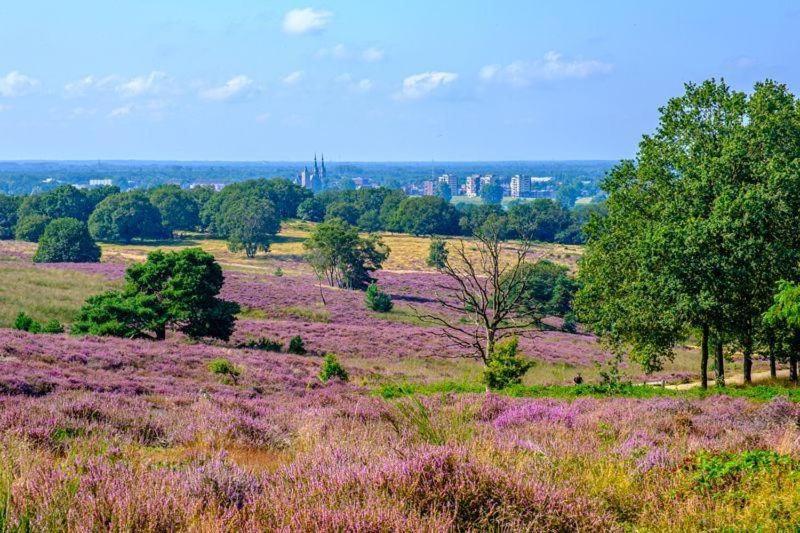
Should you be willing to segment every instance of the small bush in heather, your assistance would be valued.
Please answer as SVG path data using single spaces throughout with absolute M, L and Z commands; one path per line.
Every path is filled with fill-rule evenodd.
M 37 333 L 41 332 L 42 328 L 41 324 L 28 315 L 24 312 L 20 312 L 17 316 L 14 323 L 14 329 L 33 333 Z
M 448 254 L 444 240 L 439 238 L 435 238 L 431 240 L 429 247 L 429 253 L 425 263 L 429 266 L 438 269 L 444 268 Z
M 517 356 L 518 344 L 518 338 L 514 337 L 497 344 L 491 357 L 487 363 L 483 378 L 487 386 L 491 389 L 501 389 L 521 383 L 522 378 L 527 371 L 534 365 L 534 361 Z
M 319 375 L 320 381 L 327 382 L 332 378 L 336 378 L 342 381 L 348 381 L 349 377 L 348 374 L 338 361 L 335 355 L 331 354 L 327 354 L 324 359 L 322 367 Z
M 64 333 L 64 328 L 62 324 L 55 319 L 51 319 L 44 324 L 41 329 L 41 333 L 56 334 Z
M 263 337 L 255 339 L 249 339 L 240 345 L 242 347 L 252 349 L 276 352 L 281 352 L 283 348 L 283 344 L 282 342 Z
M 562 331 L 569 333 L 577 333 L 577 323 L 575 315 L 572 313 L 567 313 L 564 317 L 562 327 L 561 326 Z
M 235 384 L 241 374 L 241 370 L 228 360 L 223 358 L 219 358 L 212 360 L 209 364 L 209 370 L 213 373 L 220 376 L 225 380 L 228 380 Z
M 281 277 L 285 274 L 284 273 L 281 267 L 279 267 L 275 269 L 274 274 L 277 277 Z
M 288 353 L 303 355 L 307 353 L 304 343 L 303 339 L 299 336 L 295 336 L 291 338 L 288 349 Z
M 365 303 L 368 309 L 383 313 L 391 311 L 393 304 L 390 295 L 380 290 L 375 282 L 369 285 L 366 291 L 365 298 Z

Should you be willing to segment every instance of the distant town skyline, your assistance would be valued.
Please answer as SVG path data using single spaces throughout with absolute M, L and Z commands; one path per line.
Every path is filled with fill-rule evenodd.
M 788 0 L 764 0 L 754 10 L 751 2 L 662 2 L 561 2 L 556 5 L 517 0 L 501 2 L 408 0 L 401 3 L 338 1 L 304 3 L 254 0 L 72 1 L 9 2 L 0 9 L 0 160 L 306 161 L 316 151 L 330 161 L 504 161 L 613 160 L 633 156 L 642 134 L 655 128 L 659 106 L 682 91 L 683 83 L 721 76 L 736 89 L 749 90 L 756 81 L 772 77 L 800 93 L 799 39 L 800 7 Z

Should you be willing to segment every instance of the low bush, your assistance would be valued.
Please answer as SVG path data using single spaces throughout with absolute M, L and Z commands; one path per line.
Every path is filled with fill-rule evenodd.
M 224 380 L 229 380 L 235 384 L 241 374 L 241 370 L 228 360 L 223 358 L 218 358 L 211 361 L 208 366 L 210 371 L 214 374 L 221 376 Z
M 291 338 L 287 351 L 290 353 L 298 355 L 303 355 L 307 353 L 304 343 L 303 339 L 299 336 L 295 336 Z
M 492 356 L 488 362 L 483 376 L 485 384 L 491 389 L 502 389 L 514 385 L 520 384 L 523 376 L 535 363 L 531 360 L 517 356 L 518 344 L 518 339 L 514 337 L 496 345 Z
M 42 333 L 57 334 L 64 333 L 65 330 L 63 326 L 59 321 L 55 319 L 51 319 L 42 325 L 41 329 Z
M 282 342 L 264 337 L 262 337 L 255 339 L 249 339 L 240 344 L 240 347 L 250 349 L 261 350 L 275 352 L 281 352 L 283 348 L 283 344 Z
M 13 325 L 14 329 L 33 333 L 37 333 L 41 332 L 42 327 L 40 323 L 28 315 L 24 312 L 20 312 L 17 316 Z
M 335 355 L 331 354 L 326 354 L 320 372 L 319 377 L 321 381 L 326 382 L 333 378 L 336 378 L 345 382 L 349 380 L 349 375 L 338 361 Z
M 752 475 L 756 472 L 777 469 L 796 471 L 798 466 L 798 462 L 786 455 L 782 455 L 773 451 L 761 450 L 750 450 L 737 453 L 727 453 L 714 455 L 703 452 L 697 458 L 694 480 L 699 487 L 706 490 L 723 488 L 738 484 L 744 477 Z
M 385 313 L 391 311 L 393 304 L 390 295 L 380 290 L 376 283 L 372 283 L 367 288 L 365 296 L 365 303 L 368 309 L 378 312 Z

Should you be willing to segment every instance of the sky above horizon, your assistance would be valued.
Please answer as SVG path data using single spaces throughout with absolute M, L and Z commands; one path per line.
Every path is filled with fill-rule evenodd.
M 672 1 L 556 2 L 533 1 L 405 0 L 401 2 L 244 0 L 33 0 L 0 4 L 0 159 L 306 160 L 323 151 L 327 160 L 370 161 L 619 159 L 634 156 L 641 135 L 655 128 L 659 106 L 682 91 L 684 82 L 723 77 L 736 89 L 749 90 L 756 81 L 773 78 L 800 92 L 800 4 L 786 0 L 707 2 Z

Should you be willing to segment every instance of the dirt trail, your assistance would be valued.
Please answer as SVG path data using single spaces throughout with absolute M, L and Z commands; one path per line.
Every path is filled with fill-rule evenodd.
M 666 385 L 664 388 L 676 390 L 686 390 L 702 386 L 700 381 L 696 381 L 694 382 L 670 385 Z M 768 370 L 763 372 L 757 372 L 752 374 L 752 383 L 758 383 L 769 381 L 771 378 L 770 373 Z M 741 385 L 744 381 L 741 373 L 737 373 L 736 375 L 726 375 L 726 385 Z M 777 373 L 778 378 L 789 377 L 789 369 L 780 369 Z M 714 386 L 714 379 L 713 375 L 709 375 L 709 387 Z

